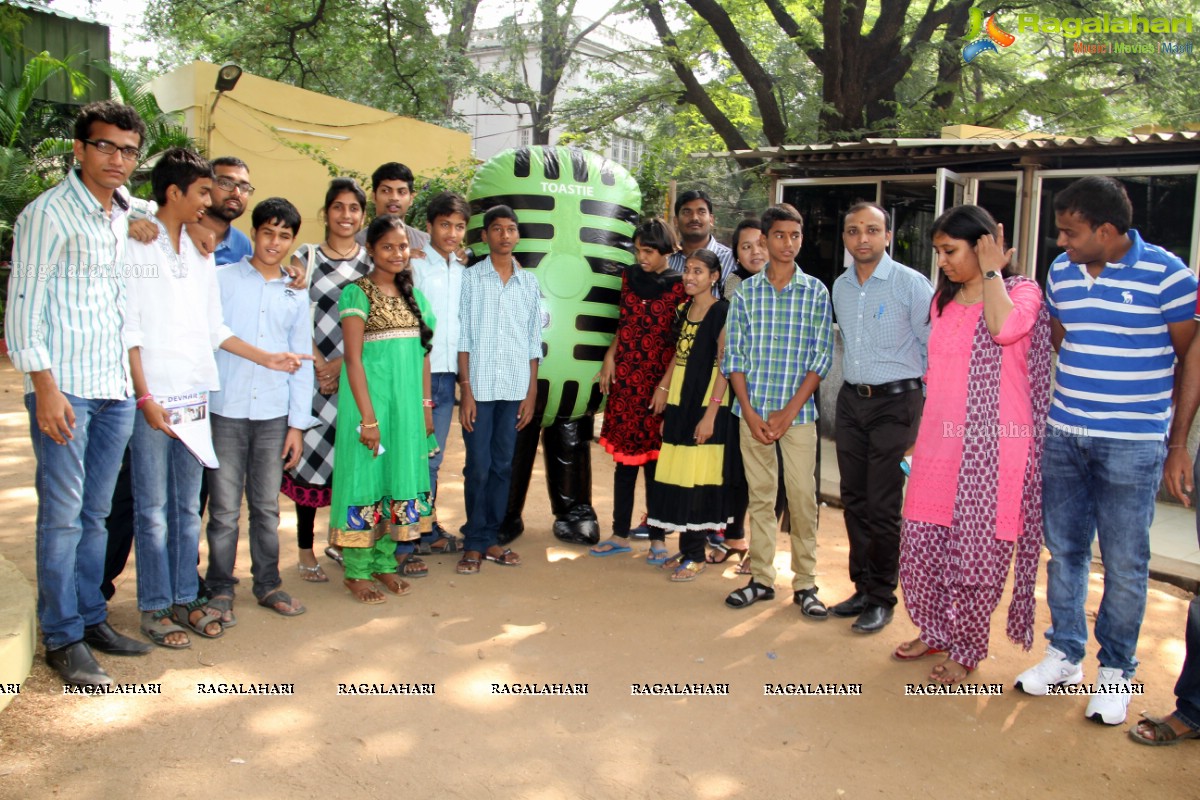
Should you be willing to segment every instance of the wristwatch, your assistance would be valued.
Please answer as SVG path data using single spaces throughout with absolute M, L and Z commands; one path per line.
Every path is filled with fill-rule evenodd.
M 985 280 L 991 280 L 999 277 L 1001 273 L 994 270 L 990 270 L 985 272 L 983 276 Z

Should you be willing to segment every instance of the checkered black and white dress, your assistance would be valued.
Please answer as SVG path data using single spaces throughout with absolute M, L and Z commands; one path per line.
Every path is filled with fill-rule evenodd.
M 302 263 L 307 263 L 310 249 L 315 251 L 315 262 L 309 288 L 310 300 L 313 304 L 314 344 L 325 359 L 343 357 L 343 346 L 338 309 L 339 298 L 344 287 L 367 275 L 371 268 L 370 259 L 364 246 L 350 259 L 332 259 L 317 245 L 302 245 L 295 254 Z M 324 395 L 319 390 L 314 392 L 312 415 L 317 424 L 305 432 L 303 440 L 303 454 L 299 464 L 284 478 L 284 492 L 302 505 L 317 505 L 312 500 L 314 495 L 321 495 L 320 505 L 329 505 L 328 487 L 332 478 L 338 394 Z M 325 489 L 317 492 L 307 491 L 311 489 Z

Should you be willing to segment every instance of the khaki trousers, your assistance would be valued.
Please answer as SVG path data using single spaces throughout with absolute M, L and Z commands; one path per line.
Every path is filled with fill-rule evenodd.
M 791 519 L 791 567 L 794 573 L 792 590 L 803 590 L 815 587 L 817 512 L 814 475 L 817 443 L 816 423 L 792 426 L 778 443 L 782 457 L 785 488 Z M 748 516 L 751 534 L 749 548 L 753 581 L 770 588 L 774 584 L 777 523 L 775 512 L 779 468 L 775 443 L 765 445 L 754 439 L 746 422 L 742 420 L 739 424 L 741 438 L 740 445 L 749 492 Z

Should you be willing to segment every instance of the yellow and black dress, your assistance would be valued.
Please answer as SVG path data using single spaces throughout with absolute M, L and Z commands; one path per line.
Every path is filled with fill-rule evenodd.
M 688 304 L 679 306 L 681 322 L 667 404 L 663 414 L 663 440 L 655 476 L 654 500 L 649 511 L 648 524 L 670 531 L 682 531 L 680 548 L 686 559 L 704 561 L 704 541 L 707 533 L 723 531 L 730 520 L 729 502 L 724 487 L 731 454 L 726 446 L 730 427 L 730 391 L 724 393 L 715 419 L 713 436 L 703 444 L 696 444 L 694 434 L 713 396 L 713 387 L 718 371 L 718 341 L 728 313 L 728 301 L 718 299 L 700 322 L 691 322 L 686 316 Z

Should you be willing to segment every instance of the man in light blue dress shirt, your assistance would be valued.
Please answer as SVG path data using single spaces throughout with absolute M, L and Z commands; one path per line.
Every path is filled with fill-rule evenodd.
M 829 609 L 837 617 L 856 617 L 851 630 L 860 633 L 877 633 L 891 621 L 896 597 L 904 474 L 899 464 L 915 440 L 923 406 L 922 378 L 925 372 L 930 324 L 929 312 L 933 288 L 922 274 L 892 260 L 885 251 L 891 241 L 890 214 L 876 204 L 863 202 L 850 207 L 843 220 L 843 242 L 854 263 L 834 282 L 832 298 L 844 345 L 844 382 L 837 397 L 835 435 L 845 521 L 849 542 L 849 571 L 856 590 L 851 597 Z

